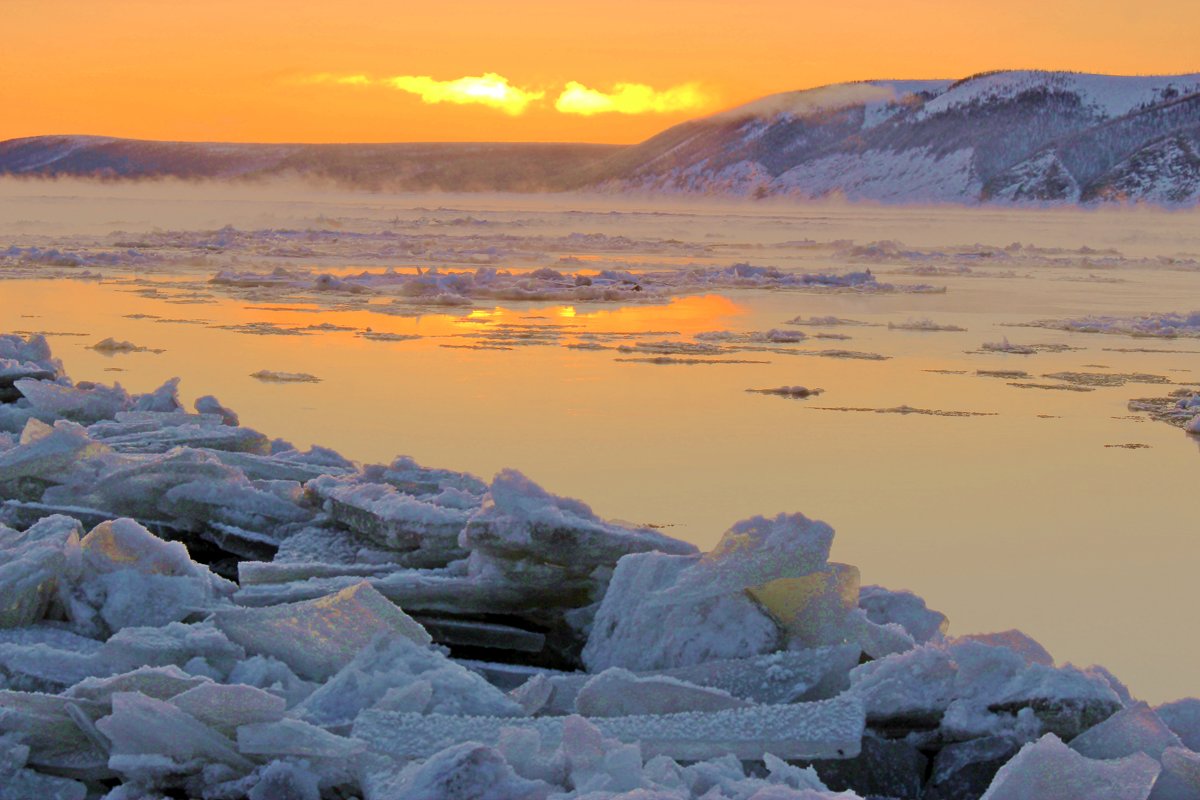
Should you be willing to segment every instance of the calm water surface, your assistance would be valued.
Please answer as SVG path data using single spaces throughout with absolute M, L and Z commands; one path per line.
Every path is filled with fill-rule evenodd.
M 911 277 L 948 286 L 946 294 L 855 295 L 740 291 L 684 296 L 661 304 L 626 307 L 514 303 L 412 317 L 220 298 L 188 304 L 141 296 L 120 281 L 0 280 L 0 316 L 6 329 L 86 334 L 49 337 L 74 380 L 119 381 L 130 391 L 145 391 L 178 374 L 186 400 L 211 392 L 240 413 L 242 423 L 302 445 L 321 443 L 367 463 L 406 454 L 427 465 L 465 470 L 487 478 L 503 467 L 516 467 L 555 493 L 582 498 L 603 516 L 665 526 L 674 535 L 709 548 L 733 522 L 754 514 L 796 510 L 831 523 L 837 531 L 833 557 L 860 566 L 864 582 L 914 590 L 951 618 L 951 634 L 1020 628 L 1044 643 L 1060 662 L 1105 664 L 1151 702 L 1200 693 L 1200 640 L 1189 634 L 1200 547 L 1193 501 L 1200 472 L 1200 442 L 1169 426 L 1130 416 L 1128 399 L 1164 395 L 1176 387 L 1132 384 L 1085 393 L 1016 388 L 974 370 L 1024 370 L 1035 377 L 1058 371 L 1154 373 L 1184 383 L 1200 379 L 1199 340 L 1162 342 L 1014 327 L 1005 324 L 1097 313 L 1184 311 L 1200 304 L 1200 274 L 1182 271 L 1122 269 L 1119 283 L 1062 280 L 1062 273 L 1015 268 L 1030 277 Z M 677 331 L 682 342 L 705 330 L 769 330 L 798 315 L 852 318 L 877 325 L 805 330 L 850 335 L 849 341 L 813 340 L 780 350 L 842 348 L 891 356 L 887 361 L 861 361 L 767 353 L 739 354 L 765 364 L 665 365 L 619 362 L 615 352 L 563 348 L 579 332 Z M 556 327 L 564 336 L 556 343 L 501 351 L 448 348 L 497 323 Z M 405 342 L 369 341 L 343 330 L 304 336 L 255 336 L 211 327 L 262 321 L 301 326 L 319 323 L 424 336 Z M 1014 343 L 1068 344 L 1079 349 L 1031 356 L 970 352 L 1006 336 Z M 104 356 L 86 347 L 110 335 L 167 352 Z M 900 406 L 995 415 L 952 417 L 827 410 L 818 407 L 886 408 Z M 313 384 L 264 384 L 248 376 L 260 369 L 310 373 L 323 379 Z M 819 396 L 797 401 L 744 390 L 797 384 L 825 389 Z M 885 327 L 919 317 L 964 327 L 966 332 L 910 332 Z M 1143 346 L 1172 350 L 1167 353 L 1121 353 L 1104 349 Z M 1105 447 L 1126 442 L 1148 445 L 1144 450 Z M 132 313 L 190 321 L 130 319 Z M 1127 235 L 1128 247 L 1154 249 Z M 915 224 L 913 237 L 933 237 Z

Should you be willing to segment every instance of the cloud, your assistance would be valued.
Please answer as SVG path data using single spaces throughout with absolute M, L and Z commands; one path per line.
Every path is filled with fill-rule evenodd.
M 506 77 L 493 73 L 486 73 L 481 76 L 467 76 L 453 80 L 440 81 L 428 76 L 413 76 L 405 75 L 381 78 L 372 78 L 362 74 L 346 75 L 322 73 L 306 78 L 304 82 L 364 87 L 381 86 L 417 95 L 426 103 L 479 104 L 498 109 L 512 115 L 521 115 L 530 104 L 545 97 L 545 92 L 525 89 L 511 85 Z
M 544 97 L 545 92 L 531 91 L 510 85 L 507 78 L 494 73 L 487 73 L 477 77 L 465 77 L 448 81 L 439 81 L 427 76 L 398 76 L 382 79 L 381 83 L 398 90 L 418 95 L 426 103 L 480 104 L 501 110 L 512 115 L 518 115 L 524 112 L 529 104 Z
M 632 83 L 617 83 L 608 94 L 573 81 L 568 83 L 555 102 L 555 109 L 562 113 L 588 115 L 607 113 L 639 114 L 650 113 L 664 113 L 695 109 L 705 106 L 709 101 L 697 83 L 689 83 L 658 91 L 647 85 Z
M 303 83 L 330 84 L 364 86 L 370 85 L 372 81 L 368 76 L 360 74 L 339 76 L 329 73 L 321 73 L 304 78 Z
M 545 98 L 546 92 L 512 85 L 507 78 L 496 73 L 489 72 L 479 76 L 467 76 L 451 80 L 437 80 L 430 76 L 404 75 L 376 78 L 363 74 L 342 75 L 322 72 L 302 80 L 307 83 L 360 87 L 384 87 L 417 95 L 425 103 L 479 104 L 500 110 L 512 116 L 522 115 L 530 106 Z M 565 85 L 554 104 L 555 110 L 561 113 L 587 116 L 606 113 L 630 114 L 665 113 L 698 109 L 710 104 L 711 100 L 696 83 L 686 83 L 659 91 L 648 85 L 636 83 L 616 83 L 610 92 L 604 92 L 571 80 Z

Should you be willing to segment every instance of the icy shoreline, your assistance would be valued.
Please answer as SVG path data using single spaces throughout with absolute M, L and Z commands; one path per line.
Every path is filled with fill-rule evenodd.
M 1017 797 L 1064 772 L 1078 776 L 1081 797 L 1195 797 L 1200 778 L 1200 701 L 1181 701 L 1151 711 L 1103 668 L 1056 667 L 1046 651 L 1019 632 L 950 638 L 946 619 L 914 594 L 860 586 L 856 567 L 828 562 L 833 529 L 797 514 L 742 521 L 708 554 L 653 530 L 607 524 L 581 502 L 551 495 L 512 470 L 489 482 L 399 458 L 388 465 L 359 465 L 320 447 L 303 452 L 238 425 L 237 415 L 209 396 L 186 413 L 171 382 L 146 396 L 66 379 L 42 338 L 0 337 L 0 725 L 7 756 L 0 764 L 0 797 L 390 798 L 455 796 L 636 798 Z

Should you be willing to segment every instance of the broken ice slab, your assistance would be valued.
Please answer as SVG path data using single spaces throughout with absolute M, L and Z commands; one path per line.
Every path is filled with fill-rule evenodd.
M 167 542 L 153 534 L 133 519 L 120 518 L 105 521 L 93 527 L 80 543 L 84 563 L 89 569 L 98 573 L 107 573 L 123 569 L 135 569 L 146 574 L 153 574 L 200 578 L 229 594 L 236 586 L 212 575 L 208 568 L 192 560 L 186 546 L 178 542 Z
M 697 553 L 694 546 L 646 528 L 628 528 L 602 521 L 581 501 L 556 496 L 546 491 L 515 470 L 503 470 L 495 478 L 479 512 L 472 517 L 463 530 L 459 540 L 461 546 L 509 559 L 528 559 L 559 564 L 577 572 L 590 573 L 596 566 L 611 566 L 625 554 L 649 551 L 683 554 Z
M 163 667 L 144 667 L 125 673 L 108 677 L 85 679 L 63 693 L 63 697 L 78 698 L 108 705 L 114 694 L 134 692 L 157 699 L 165 700 L 211 681 L 207 678 L 191 675 L 172 665 Z
M 51 482 L 62 481 L 79 461 L 108 451 L 107 447 L 92 441 L 82 426 L 61 419 L 52 426 L 31 418 L 25 425 L 17 446 L 0 453 L 0 483 L 31 477 Z
M 78 558 L 80 526 L 76 520 L 63 516 L 52 516 L 43 519 L 23 532 L 0 529 L 0 628 L 13 628 L 31 625 L 42 619 L 55 596 L 60 580 L 68 569 L 69 562 Z
M 828 699 L 833 698 L 850 686 L 849 673 L 859 662 L 861 651 L 857 645 L 839 645 L 810 649 L 781 651 L 743 659 L 721 659 L 679 668 L 633 673 L 641 677 L 665 677 L 719 690 L 751 702 L 769 705 Z M 541 675 L 552 691 L 532 713 L 562 715 L 574 713 L 576 694 L 593 677 L 585 673 L 554 673 L 538 670 L 524 675 L 527 679 Z
M 1045 729 L 1068 740 L 1118 712 L 1122 706 L 1120 698 L 1102 675 L 1083 672 L 1071 666 L 1056 669 L 1035 663 L 1013 678 L 998 691 L 999 697 L 987 705 L 989 711 L 1014 713 L 1025 707 L 1030 707 Z
M 29 800 L 33 798 L 40 800 L 85 800 L 88 795 L 87 787 L 84 783 L 41 773 L 33 770 L 19 768 L 9 772 L 0 772 L 0 800 Z
M 228 736 L 235 736 L 237 727 L 247 724 L 273 722 L 282 719 L 286 704 L 284 699 L 261 689 L 241 684 L 223 684 L 212 682 L 203 682 L 188 690 L 170 697 L 170 703 L 201 722 Z
M 1183 747 L 1172 747 L 1164 751 L 1159 759 L 1163 767 L 1149 800 L 1193 800 L 1200 795 L 1200 754 Z
M 977 798 L 985 792 L 994 778 L 996 771 L 1017 752 L 1020 743 L 1009 736 L 985 736 L 964 741 L 949 743 L 937 752 L 924 794 L 925 800 L 958 800 L 962 798 Z
M 776 622 L 739 587 L 728 593 L 706 594 L 696 600 L 689 596 L 676 603 L 656 605 L 650 597 L 670 597 L 671 588 L 698 563 L 700 557 L 638 552 L 620 559 L 596 615 L 582 658 L 590 671 L 595 672 L 614 666 L 641 672 L 699 664 L 716 659 L 743 658 L 781 650 L 782 634 Z
M 866 656 L 873 659 L 880 659 L 890 655 L 906 652 L 916 646 L 914 640 L 899 623 L 876 624 L 869 619 L 863 609 L 857 608 L 845 616 L 845 638 L 860 647 Z
M 246 480 L 238 471 L 222 464 L 214 457 L 202 451 L 182 448 L 160 455 L 138 456 L 123 456 L 111 455 L 105 458 L 100 474 L 74 485 L 53 487 L 40 499 L 44 502 L 86 506 L 109 510 L 119 516 L 128 516 L 142 521 L 163 519 L 165 514 L 157 504 L 174 487 L 194 482 L 241 483 Z
M 783 651 L 741 660 L 716 660 L 697 665 L 665 670 L 659 674 L 726 691 L 735 696 L 765 704 L 792 703 L 804 700 L 830 699 L 849 687 L 849 671 L 859 662 L 860 652 L 856 645 L 838 645 L 828 647 Z
M 1200 699 L 1194 698 L 1187 698 L 1157 706 L 1154 710 L 1160 719 L 1181 739 L 1185 746 L 1194 751 L 1200 751 Z
M 309 482 L 307 488 L 325 501 L 327 510 L 335 521 L 386 547 L 403 550 L 427 547 L 440 540 L 440 549 L 445 551 L 445 562 L 466 556 L 466 551 L 458 546 L 458 536 L 474 509 L 449 507 L 402 493 L 388 484 L 370 483 L 341 484 L 318 481 Z
M 650 602 L 661 605 L 691 602 L 760 586 L 781 578 L 798 578 L 826 568 L 834 531 L 828 524 L 810 519 L 801 514 L 780 514 L 770 519 L 758 516 L 737 523 L 725 533 L 716 547 L 704 555 L 691 569 L 681 574 L 673 585 L 662 588 Z
M 31 765 L 71 777 L 88 778 L 106 777 L 111 774 L 107 767 L 107 756 L 76 722 L 72 714 L 72 707 L 92 721 L 105 713 L 105 705 L 83 699 L 74 699 L 53 695 L 0 690 L 0 734 L 17 734 L 30 749 L 29 761 Z
M 262 455 L 255 453 L 221 449 L 210 451 L 212 455 L 225 464 L 240 470 L 251 480 L 289 480 L 303 483 L 323 475 L 341 476 L 353 473 L 353 468 L 329 464 L 315 463 L 298 458 L 299 453 L 274 453 L 270 455 Z
M 543 616 L 547 609 L 579 607 L 591 602 L 591 589 L 566 591 L 557 586 L 529 585 L 497 576 L 484 579 L 427 570 L 401 569 L 379 578 L 367 578 L 368 582 L 381 594 L 398 605 L 412 612 L 455 614 L 507 614 Z M 256 607 L 312 599 L 340 590 L 363 580 L 356 577 L 336 577 L 332 578 L 316 578 L 284 584 L 266 584 L 243 586 L 233 598 L 239 605 Z
M 94 423 L 88 427 L 89 434 L 95 438 L 104 438 L 143 433 L 151 433 L 167 428 L 189 425 L 208 427 L 221 426 L 225 423 L 219 415 L 198 413 L 194 414 L 182 410 L 166 411 L 149 411 L 143 410 L 118 412 L 113 418 Z
M 300 676 L 320 680 L 327 679 L 348 663 L 377 634 L 390 632 L 405 636 L 420 644 L 429 644 L 431 639 L 428 633 L 401 609 L 363 581 L 319 599 L 261 608 L 221 609 L 214 614 L 214 622 L 229 638 L 251 652 L 275 657 L 287 664 Z
M 30 379 L 38 381 L 52 381 L 57 377 L 56 373 L 50 369 L 32 362 L 4 358 L 0 357 L 0 401 L 5 403 L 15 401 L 22 397 L 21 392 L 14 386 L 15 382 L 24 379 Z
M 928 608 L 924 599 L 911 592 L 890 590 L 880 586 L 873 585 L 861 587 L 857 604 L 865 611 L 869 621 L 879 625 L 894 623 L 900 624 L 918 645 L 938 638 L 945 633 L 949 621 L 944 614 Z
M 238 566 L 238 581 L 243 586 L 262 584 L 281 584 L 313 578 L 348 577 L 370 577 L 386 575 L 396 571 L 398 567 L 394 564 L 342 564 L 336 563 L 239 561 Z
M 170 761 L 165 766 L 156 760 L 151 769 L 174 773 L 198 771 L 201 765 L 214 762 L 224 764 L 238 771 L 249 772 L 255 765 L 239 753 L 231 740 L 168 702 L 135 693 L 119 693 L 112 696 L 112 713 L 96 721 L 96 726 L 111 744 L 109 764 L 114 770 L 136 780 L 145 765 L 145 756 L 160 756 Z
M 407 494 L 419 496 L 445 494 L 448 489 L 479 499 L 488 491 L 488 484 L 470 474 L 443 469 L 423 467 L 409 456 L 399 456 L 388 465 L 370 465 L 364 468 L 363 476 L 366 481 L 386 483 Z
M 470 742 L 448 748 L 423 762 L 405 765 L 377 755 L 361 771 L 360 782 L 365 800 L 390 800 L 397 798 L 432 800 L 455 797 L 472 797 L 490 800 L 514 799 L 539 800 L 548 796 L 556 788 L 543 781 L 527 779 L 518 774 L 498 749 Z M 612 798 L 611 792 L 600 795 L 592 793 L 593 798 Z
M 666 715 L 599 718 L 589 720 L 603 736 L 628 743 L 640 743 L 642 755 L 646 758 L 662 755 L 678 760 L 703 760 L 730 754 L 741 760 L 761 760 L 767 752 L 784 759 L 851 758 L 859 753 L 864 727 L 863 705 L 853 698 L 839 698 L 827 701 L 704 712 L 692 712 Z M 527 720 L 506 718 L 429 715 L 368 710 L 360 714 L 353 727 L 353 736 L 366 742 L 373 750 L 399 758 L 426 758 L 451 745 L 468 741 L 496 744 L 503 728 L 531 729 L 539 734 L 543 747 L 551 750 L 562 741 L 564 718 L 546 717 Z
M 1070 741 L 1070 748 L 1090 759 L 1113 759 L 1141 752 L 1158 759 L 1167 748 L 1184 746 L 1181 741 L 1147 704 L 1139 702 L 1119 711 L 1098 724 L 1084 731 Z
M 1147 755 L 1140 753 L 1124 758 L 1104 761 L 1089 759 L 1073 751 L 1053 734 L 1047 734 L 1036 742 L 1026 744 L 1010 761 L 1000 768 L 981 800 L 1027 800 L 1031 798 L 1052 798 L 1062 800 L 1146 800 L 1160 771 L 1160 765 Z
M 172 623 L 161 627 L 126 627 L 113 634 L 100 648 L 99 656 L 103 662 L 111 666 L 110 673 L 135 670 L 144 666 L 183 666 L 194 659 L 199 659 L 218 672 L 227 673 L 247 657 L 245 650 L 231 641 L 209 621 L 195 624 Z
M 187 447 L 265 455 L 269 453 L 269 440 L 263 434 L 248 428 L 226 426 L 216 415 L 195 415 L 183 413 L 124 412 L 117 414 L 117 422 L 101 421 L 90 426 L 88 430 L 93 439 L 123 453 L 164 453 L 175 447 Z
M 131 625 L 163 625 L 176 622 L 225 602 L 223 598 L 235 591 L 236 585 L 211 573 L 207 567 L 192 561 L 185 546 L 177 542 L 165 542 L 131 519 L 123 518 L 98 524 L 82 541 L 82 582 L 69 597 L 69 617 L 78 624 L 97 625 L 96 613 L 112 632 Z
M 0 681 L 15 689 L 45 691 L 58 691 L 91 676 L 110 673 L 113 668 L 100 658 L 101 642 L 75 634 L 60 628 L 38 625 L 20 628 L 0 629 Z
M 300 506 L 300 486 L 292 482 L 251 482 L 243 478 L 221 481 L 197 480 L 178 484 L 170 488 L 159 500 L 158 507 L 171 518 L 187 519 L 210 523 L 214 522 L 252 530 L 267 530 L 276 525 L 310 521 L 313 516 L 312 510 Z
M 5 524 L 21 527 L 29 527 L 45 517 L 56 515 L 68 516 L 81 522 L 83 526 L 89 529 L 103 522 L 116 518 L 121 515 L 109 511 L 87 507 L 12 500 L 4 500 L 0 505 L 0 518 Z M 144 521 L 147 526 L 162 527 L 152 522 Z
M 829 564 L 825 567 L 802 576 L 777 578 L 764 584 L 746 588 L 750 595 L 760 602 L 782 626 L 790 644 L 809 647 L 841 643 L 847 639 L 847 615 L 858 607 L 860 578 L 858 567 L 842 564 Z
M 39 414 L 65 418 L 78 423 L 89 424 L 102 420 L 114 418 L 117 413 L 128 410 L 132 407 L 133 401 L 129 394 L 117 384 L 111 387 L 82 382 L 75 386 L 68 386 L 57 383 L 26 378 L 15 381 L 13 385 Z
M 0 358 L 14 360 L 20 362 L 33 362 L 49 370 L 56 372 L 61 372 L 61 364 L 58 360 L 51 357 L 51 351 L 45 336 L 41 334 L 30 334 L 26 336 L 14 334 L 2 334 L 0 338 Z
M 1018 654 L 1029 664 L 1041 664 L 1048 667 L 1053 667 L 1055 662 L 1050 653 L 1039 643 L 1031 637 L 1019 630 L 1012 629 L 1006 631 L 983 634 L 971 634 L 955 637 L 955 642 L 968 641 L 975 641 L 991 646 L 1004 647 Z
M 85 800 L 88 790 L 84 784 L 65 778 L 46 775 L 31 769 L 26 769 L 31 748 L 22 744 L 17 736 L 9 734 L 0 737 L 0 800 L 29 800 L 34 797 L 40 800 Z
M 549 678 L 564 678 L 581 677 L 585 683 L 588 676 L 584 673 L 569 673 L 551 669 L 520 664 L 501 663 L 459 658 L 453 658 L 455 662 L 482 676 L 490 683 L 503 691 L 510 692 L 528 683 L 531 679 L 540 675 Z M 561 713 L 570 713 L 569 709 Z M 572 691 L 577 691 L 577 687 Z
M 264 756 L 291 756 L 313 758 L 328 758 L 343 759 L 352 757 L 365 751 L 366 746 L 363 742 L 331 733 L 321 728 L 296 719 L 284 719 L 274 722 L 258 723 L 242 725 L 237 730 L 237 745 L 240 752 L 247 755 Z
M 639 676 L 621 668 L 610 668 L 589 678 L 575 697 L 575 711 L 588 718 L 639 715 L 658 715 L 698 711 L 716 711 L 749 707 L 751 703 L 718 689 L 700 686 L 666 676 Z
M 872 661 L 858 666 L 850 673 L 851 693 L 861 699 L 865 706 L 867 718 L 874 727 L 920 730 L 936 727 L 954 696 L 957 668 L 949 654 L 942 648 L 926 646 L 899 655 Z
M 232 525 L 210 521 L 195 535 L 224 551 L 240 558 L 253 559 L 269 558 L 273 553 L 277 552 L 278 540 L 273 534 L 252 530 L 248 530 Z
M 452 646 L 477 647 L 531 653 L 539 653 L 545 648 L 546 638 L 544 634 L 510 625 L 491 622 L 419 616 L 418 620 L 436 642 Z
M 363 709 L 374 706 L 425 713 L 476 715 L 513 717 L 521 714 L 518 705 L 477 674 L 452 661 L 437 650 L 413 642 L 404 636 L 378 636 L 359 652 L 352 661 L 292 710 L 294 716 L 328 728 L 348 726 Z

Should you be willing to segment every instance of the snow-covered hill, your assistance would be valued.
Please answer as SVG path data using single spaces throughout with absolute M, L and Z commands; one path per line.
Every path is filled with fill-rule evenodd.
M 297 176 L 374 189 L 477 191 L 521 191 L 582 189 L 727 196 L 816 198 L 833 197 L 894 203 L 1040 203 L 1147 202 L 1173 204 L 1200 203 L 1200 75 L 1121 77 L 1059 72 L 1007 71 L 949 80 L 859 82 L 773 95 L 715 115 L 685 122 L 635 146 L 539 144 L 450 144 L 258 145 L 148 142 L 95 137 L 37 137 L 0 143 L 0 174 L 94 176 L 112 178 L 167 176 L 211 178 Z
M 708 118 L 685 123 L 617 156 L 622 163 L 607 183 L 609 189 L 755 196 L 830 197 L 891 202 L 1084 202 L 1112 200 L 1193 203 L 1200 199 L 1200 174 L 1195 157 L 1200 139 L 1200 76 L 1120 77 L 1066 73 L 1021 71 L 983 74 L 958 81 L 863 82 L 773 96 Z

